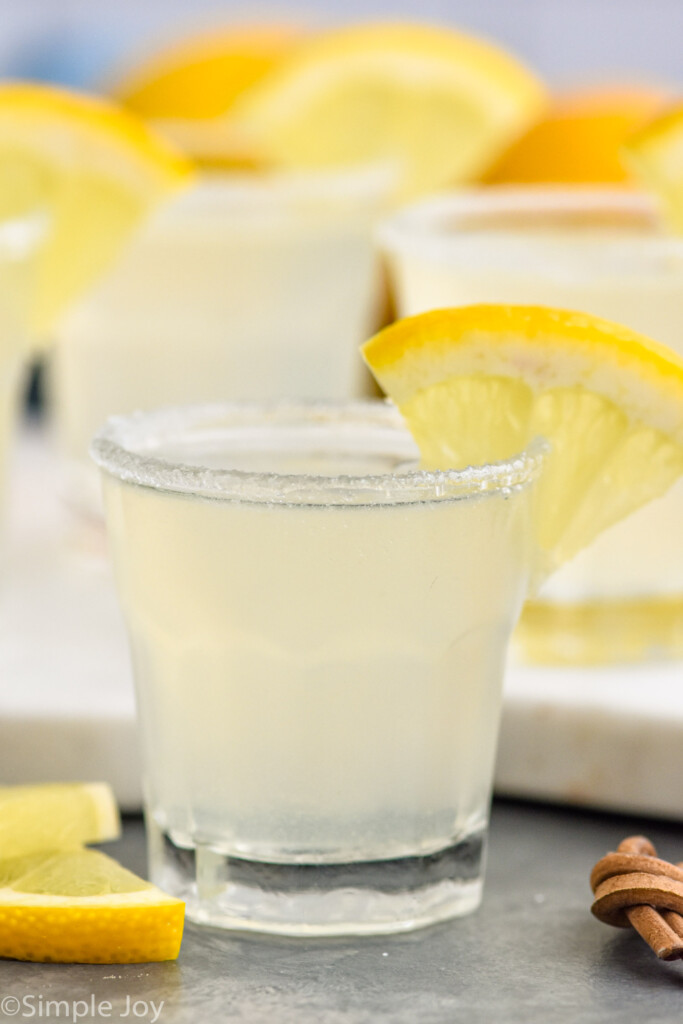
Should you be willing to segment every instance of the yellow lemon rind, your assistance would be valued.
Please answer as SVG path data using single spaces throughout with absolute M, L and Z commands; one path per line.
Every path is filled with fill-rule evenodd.
M 24 140 L 27 150 L 47 154 L 59 165 L 72 167 L 75 160 L 83 161 L 86 168 L 85 152 L 79 145 L 78 150 L 64 144 L 59 132 L 67 132 L 74 143 L 80 138 L 86 142 L 90 151 L 94 151 L 93 138 L 108 156 L 117 155 L 135 167 L 141 181 L 155 187 L 180 184 L 193 173 L 193 164 L 187 157 L 150 128 L 141 120 L 128 113 L 122 108 L 102 98 L 57 87 L 19 81 L 0 83 L 0 144 L 5 144 L 10 130 L 13 138 Z M 108 164 L 105 157 L 96 162 L 104 173 Z M 43 134 L 36 137 L 36 128 Z
M 238 96 L 268 74 L 304 36 L 304 30 L 295 24 L 277 23 L 246 23 L 201 32 L 172 42 L 125 69 L 122 75 L 108 89 L 109 95 L 145 119 L 187 119 L 200 121 L 217 117 L 226 112 Z
M 436 310 L 397 322 L 372 337 L 362 348 L 363 356 L 380 383 L 399 406 L 419 390 L 434 385 L 450 375 L 484 375 L 521 378 L 536 391 L 580 385 L 616 403 L 631 416 L 683 443 L 683 359 L 666 347 L 620 325 L 585 314 L 542 307 L 479 305 L 470 307 Z
M 82 897 L 77 900 L 57 896 L 48 898 L 38 894 L 21 894 L 8 888 L 0 890 L 0 957 L 37 962 L 78 963 L 141 963 L 177 959 L 181 945 L 184 920 L 184 903 L 168 897 L 155 888 L 129 894 L 117 894 L 107 897 Z
M 101 852 L 82 849 L 53 851 L 0 861 L 0 957 L 43 962 L 134 963 L 173 959 L 179 954 L 185 913 L 183 901 L 167 895 Z

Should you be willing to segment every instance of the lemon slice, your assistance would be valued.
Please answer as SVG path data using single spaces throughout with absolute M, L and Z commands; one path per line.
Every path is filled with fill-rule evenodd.
M 254 24 L 233 26 L 192 35 L 154 53 L 112 86 L 112 94 L 126 107 L 153 124 L 164 135 L 202 166 L 212 168 L 257 170 L 260 164 L 258 155 L 232 133 L 226 133 L 220 117 L 233 107 L 239 97 L 266 77 L 304 38 L 303 31 L 293 25 L 275 24 Z
M 426 467 L 454 468 L 506 459 L 523 450 L 535 437 L 543 437 L 551 444 L 538 487 L 537 540 L 541 555 L 540 574 L 551 570 L 590 542 L 599 532 L 667 489 L 683 472 L 683 360 L 671 351 L 620 326 L 588 315 L 545 308 L 484 305 L 429 312 L 392 324 L 365 344 L 363 354 L 379 384 L 398 406 L 416 440 Z
M 193 34 L 152 53 L 136 66 L 131 66 L 120 80 L 112 84 L 111 93 L 122 104 L 145 119 L 205 119 L 218 116 L 229 110 L 239 96 L 262 80 L 303 38 L 303 32 L 292 25 L 278 24 L 231 25 Z
M 117 838 L 120 831 L 120 822 L 115 799 L 110 787 L 103 783 L 66 783 L 58 784 L 0 787 L 0 858 L 14 858 L 47 849 L 65 849 L 87 843 L 97 843 Z
M 30 325 L 34 334 L 44 335 L 67 305 L 83 292 L 113 260 L 134 229 L 153 204 L 188 180 L 192 165 L 172 147 L 131 114 L 111 103 L 56 88 L 25 83 L 0 84 L 0 202 L 3 215 L 22 214 L 30 207 L 48 212 L 49 228 L 38 257 L 36 293 Z
M 666 218 L 676 232 L 683 233 L 683 102 L 671 108 L 632 135 L 623 148 L 623 159 L 636 177 L 659 198 Z
M 364 25 L 327 32 L 301 46 L 235 104 L 233 128 L 266 163 L 286 168 L 320 168 L 372 162 L 392 162 L 400 175 L 400 192 L 404 197 L 426 192 L 443 185 L 477 178 L 534 119 L 545 104 L 545 90 L 536 77 L 512 56 L 485 41 L 447 29 L 422 25 L 385 23 Z
M 0 956 L 28 961 L 73 963 L 138 963 L 175 959 L 179 954 L 184 920 L 184 903 L 163 893 L 99 851 L 76 850 L 67 852 L 46 853 L 0 861 Z
M 486 182 L 493 184 L 543 184 L 554 183 L 577 184 L 622 184 L 633 181 L 621 157 L 621 149 L 626 139 L 661 110 L 670 98 L 668 92 L 653 87 L 617 85 L 569 91 L 554 96 L 546 113 L 522 136 L 512 144 L 486 176 Z

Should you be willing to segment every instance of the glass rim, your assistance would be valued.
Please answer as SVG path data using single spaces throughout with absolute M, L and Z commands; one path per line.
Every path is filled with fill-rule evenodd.
M 437 470 L 408 469 L 383 473 L 325 475 L 252 471 L 195 465 L 162 457 L 155 453 L 163 439 L 168 443 L 203 425 L 214 428 L 222 423 L 226 437 L 229 424 L 235 438 L 239 430 L 275 437 L 279 428 L 290 428 L 342 430 L 358 427 L 386 443 L 379 451 L 408 463 L 416 460 L 417 448 L 396 407 L 388 401 L 371 399 L 334 403 L 324 402 L 224 403 L 171 407 L 109 418 L 90 444 L 90 455 L 103 473 L 121 482 L 163 492 L 170 492 L 192 497 L 265 504 L 336 505 L 412 504 L 511 493 L 536 481 L 548 446 L 542 439 L 533 440 L 523 451 L 506 460 L 459 469 Z
M 567 186 L 550 184 L 523 186 L 508 185 L 476 186 L 452 190 L 417 201 L 383 220 L 376 229 L 376 239 L 383 252 L 434 257 L 447 260 L 449 256 L 459 255 L 464 246 L 470 248 L 475 240 L 514 250 L 522 242 L 527 251 L 535 246 L 546 251 L 553 243 L 552 236 L 530 236 L 525 228 L 487 226 L 484 218 L 508 213 L 559 213 L 600 212 L 639 215 L 652 219 L 653 225 L 661 223 L 660 209 L 654 199 L 643 191 L 607 186 Z M 665 253 L 683 257 L 683 240 L 664 231 L 652 235 L 636 233 L 598 239 L 577 235 L 575 246 L 582 251 L 593 248 Z M 561 248 L 565 248 L 570 228 L 561 232 Z M 482 218 L 468 229 L 468 218 Z M 446 222 L 448 231 L 439 226 Z

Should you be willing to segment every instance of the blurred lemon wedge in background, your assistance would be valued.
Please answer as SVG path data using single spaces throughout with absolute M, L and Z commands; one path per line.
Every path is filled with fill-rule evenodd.
M 527 132 L 514 142 L 484 178 L 490 184 L 625 184 L 633 180 L 621 157 L 621 149 L 626 139 L 664 107 L 670 96 L 666 89 L 641 85 L 613 85 L 570 91 L 554 96 L 548 110 Z
M 259 82 L 280 63 L 304 37 L 303 31 L 294 25 L 265 24 L 231 25 L 190 35 L 151 53 L 136 65 L 131 65 L 109 91 L 114 98 L 144 119 L 204 119 L 218 116 L 229 110 L 240 95 Z
M 623 160 L 645 187 L 653 192 L 660 201 L 665 219 L 677 233 L 683 233 L 683 101 L 670 108 L 633 134 L 626 142 L 623 149 Z
M 446 28 L 419 24 L 383 23 L 348 27 L 320 34 L 300 46 L 257 85 L 243 94 L 235 105 L 231 131 L 266 164 L 289 169 L 342 167 L 357 164 L 390 163 L 396 166 L 402 198 L 426 192 L 448 184 L 476 179 L 537 116 L 546 103 L 546 91 L 538 79 L 514 57 L 486 41 Z
M 120 822 L 116 802 L 111 788 L 106 783 L 55 783 L 42 785 L 0 786 L 0 859 L 19 857 L 47 849 L 55 850 L 71 848 L 86 843 L 97 843 L 117 838 L 120 831 Z
M 541 555 L 541 574 L 551 570 L 589 543 L 599 532 L 667 489 L 683 472 L 683 360 L 671 351 L 620 326 L 588 315 L 538 307 L 484 305 L 429 312 L 394 323 L 364 344 L 363 355 L 380 385 L 398 406 L 419 447 L 425 468 L 456 468 L 502 460 L 521 452 L 536 437 L 544 437 L 551 445 L 538 486 L 537 540 Z
M 192 169 L 190 162 L 137 118 L 110 102 L 52 87 L 20 82 L 0 84 L 0 205 L 3 215 L 24 214 L 29 208 L 46 211 L 49 226 L 38 256 L 36 294 L 32 308 L 30 328 L 35 336 L 44 337 L 62 311 L 97 279 L 119 252 L 138 223 L 155 203 L 188 180 Z
M 141 879 L 102 853 L 90 850 L 75 850 L 66 852 L 50 852 L 0 861 L 0 956 L 36 962 L 87 963 L 138 963 L 174 959 L 178 956 L 184 923 L 184 904 Z
M 257 84 L 279 65 L 305 37 L 304 31 L 294 25 L 264 24 L 234 25 L 189 36 L 151 54 L 137 66 L 132 66 L 122 78 L 111 86 L 111 94 L 126 107 L 151 123 L 162 134 L 203 166 L 253 170 L 259 168 L 260 160 L 234 132 L 226 133 L 221 116 L 230 111 L 239 97 Z

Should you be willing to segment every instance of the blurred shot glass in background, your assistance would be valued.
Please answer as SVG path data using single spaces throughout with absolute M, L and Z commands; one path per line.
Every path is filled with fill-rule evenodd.
M 597 315 L 639 331 L 683 354 L 683 242 L 666 234 L 648 197 L 628 190 L 496 187 L 468 190 L 432 198 L 401 211 L 380 227 L 380 243 L 395 291 L 399 315 L 410 315 L 433 308 L 488 303 L 552 306 Z M 526 605 L 516 634 L 517 648 L 526 660 L 553 663 L 603 663 L 683 656 L 683 483 L 678 483 L 669 493 L 606 532 L 549 580 L 537 598 Z
M 143 752 L 151 876 L 164 890 L 185 899 L 192 919 L 213 925 L 297 935 L 398 932 L 473 911 L 481 900 L 483 864 L 507 643 L 526 593 L 535 550 L 531 531 L 534 487 L 543 456 L 533 448 L 506 462 L 459 471 L 418 472 L 416 448 L 397 411 L 378 401 L 351 404 L 193 407 L 112 419 L 94 443 L 94 458 L 103 471 L 108 530 L 134 667 Z
M 110 415 L 180 403 L 286 398 L 348 399 L 361 394 L 369 386 L 357 348 L 374 326 L 379 304 L 377 263 L 372 240 L 373 226 L 388 202 L 392 174 L 379 166 L 344 171 L 261 175 L 215 174 L 202 177 L 199 183 L 162 206 L 150 219 L 100 285 L 65 318 L 57 335 L 50 376 L 52 402 L 59 447 L 66 460 L 68 498 L 77 507 L 98 511 L 100 487 L 86 454 L 91 437 Z
M 33 297 L 40 243 L 45 233 L 48 215 L 38 210 L 23 214 L 3 217 L 0 203 L 0 524 L 4 520 L 6 484 L 11 440 L 15 423 L 20 410 L 30 357 L 31 344 L 27 327 L 30 305 Z

